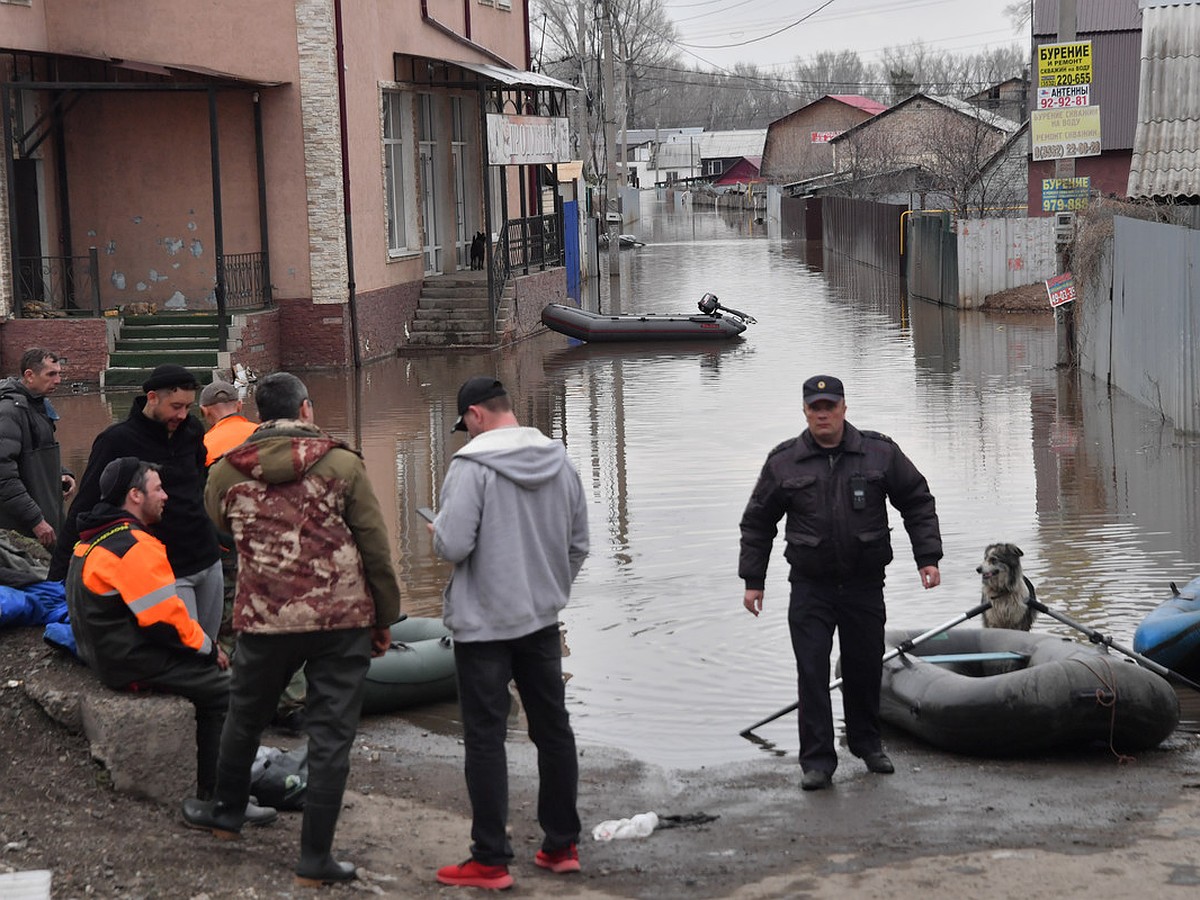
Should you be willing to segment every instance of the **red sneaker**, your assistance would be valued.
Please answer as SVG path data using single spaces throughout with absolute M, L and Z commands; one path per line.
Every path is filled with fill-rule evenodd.
M 468 886 L 500 890 L 512 887 L 514 880 L 505 865 L 495 866 L 484 865 L 471 858 L 461 864 L 446 866 L 437 871 L 437 881 L 443 884 L 461 886 Z
M 556 851 L 548 852 L 540 849 L 535 856 L 535 864 L 542 868 L 548 869 L 552 872 L 560 874 L 579 872 L 581 868 L 576 844 L 572 843 L 567 847 Z

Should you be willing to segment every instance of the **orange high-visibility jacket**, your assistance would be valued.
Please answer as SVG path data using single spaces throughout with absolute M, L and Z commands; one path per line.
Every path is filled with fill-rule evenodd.
M 111 687 L 124 687 L 162 672 L 184 653 L 214 660 L 217 649 L 177 594 L 175 579 L 163 544 L 133 518 L 113 519 L 101 527 L 83 532 L 81 541 L 76 544 L 65 584 L 72 628 L 81 658 Z

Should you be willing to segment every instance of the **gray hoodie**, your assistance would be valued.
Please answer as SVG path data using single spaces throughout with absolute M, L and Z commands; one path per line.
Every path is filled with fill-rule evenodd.
M 441 507 L 434 521 L 436 553 L 456 565 L 444 593 L 444 621 L 456 641 L 471 642 L 515 639 L 557 623 L 558 613 L 568 602 L 571 585 L 587 555 L 589 543 L 586 506 L 582 484 L 561 443 L 548 438 L 535 428 L 515 426 L 490 430 L 475 437 L 453 456 L 442 488 Z

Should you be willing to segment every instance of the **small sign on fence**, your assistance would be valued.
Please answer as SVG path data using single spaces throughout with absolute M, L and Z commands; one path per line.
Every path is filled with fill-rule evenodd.
M 1076 293 L 1072 274 L 1068 272 L 1053 277 L 1045 281 L 1051 307 L 1055 308 L 1076 300 Z

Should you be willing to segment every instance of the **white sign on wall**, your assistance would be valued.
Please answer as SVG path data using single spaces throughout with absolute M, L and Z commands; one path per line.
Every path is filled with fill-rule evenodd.
M 489 165 L 521 165 L 566 162 L 571 160 L 569 122 L 565 117 L 544 117 L 519 115 L 487 114 L 487 129 L 488 159 Z

